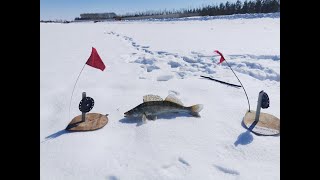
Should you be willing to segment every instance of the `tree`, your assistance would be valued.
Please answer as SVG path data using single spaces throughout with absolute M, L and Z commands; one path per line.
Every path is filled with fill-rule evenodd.
M 241 13 L 245 13 L 243 14 L 248 13 L 249 8 L 247 0 L 246 0 L 243 5 L 242 8 Z
M 280 0 L 272 0 L 271 3 L 271 8 L 273 12 L 280 12 Z
M 248 4 L 248 13 L 255 13 L 255 2 L 249 1 Z
M 230 6 L 230 14 L 237 14 L 236 9 L 236 4 L 232 3 Z
M 243 13 L 241 12 L 242 8 L 242 4 L 241 1 L 237 0 L 236 4 L 235 5 L 235 13 L 238 14 Z
M 226 15 L 232 14 L 231 13 L 230 3 L 227 1 L 225 5 L 225 10 L 223 14 Z
M 222 3 L 220 3 L 219 8 L 218 15 L 223 15 L 225 11 L 225 5 Z
M 253 12 L 257 13 L 261 13 L 261 10 L 262 4 L 261 0 L 256 0 L 255 7 L 255 11 Z

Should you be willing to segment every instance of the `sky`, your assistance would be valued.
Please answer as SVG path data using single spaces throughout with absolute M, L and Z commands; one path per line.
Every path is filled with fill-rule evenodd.
M 151 10 L 162 10 L 167 9 L 167 10 L 187 8 L 193 8 L 200 7 L 206 5 L 218 4 L 222 2 L 224 3 L 227 1 L 232 2 L 236 2 L 236 0 L 40 0 L 40 20 L 59 20 L 57 19 L 65 20 L 74 20 L 74 18 L 79 17 L 81 13 L 96 13 L 113 12 L 119 15 L 127 13 L 140 12 Z

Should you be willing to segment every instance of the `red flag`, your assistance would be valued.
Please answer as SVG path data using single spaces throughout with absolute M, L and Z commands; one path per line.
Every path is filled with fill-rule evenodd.
M 225 59 L 221 52 L 220 52 L 217 50 L 213 51 L 217 53 L 221 56 L 220 61 L 218 64 L 222 63 Z
M 90 56 L 86 63 L 86 64 L 90 66 L 101 70 L 102 72 L 105 68 L 105 66 L 102 60 L 97 52 L 97 50 L 93 47 L 92 46 L 92 51 Z

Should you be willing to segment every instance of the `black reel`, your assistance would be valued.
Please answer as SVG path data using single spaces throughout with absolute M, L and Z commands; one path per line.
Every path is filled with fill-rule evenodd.
M 86 113 L 90 111 L 90 109 L 91 111 L 94 105 L 94 101 L 93 98 L 89 97 L 86 97 L 82 99 L 79 104 L 79 110 L 84 113 Z
M 261 108 L 265 109 L 269 107 L 270 103 L 269 97 L 268 96 L 264 91 L 262 96 L 261 103 Z

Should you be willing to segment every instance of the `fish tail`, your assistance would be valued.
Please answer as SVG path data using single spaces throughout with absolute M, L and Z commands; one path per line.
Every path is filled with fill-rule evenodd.
M 200 117 L 200 116 L 199 112 L 203 109 L 203 105 L 201 104 L 196 104 L 198 105 L 194 105 L 190 107 L 191 112 L 189 113 L 192 115 L 196 117 Z

